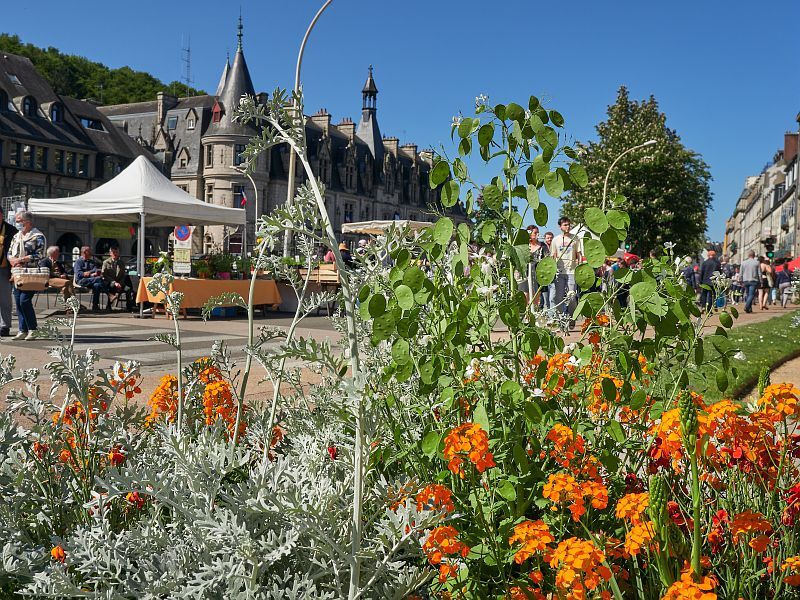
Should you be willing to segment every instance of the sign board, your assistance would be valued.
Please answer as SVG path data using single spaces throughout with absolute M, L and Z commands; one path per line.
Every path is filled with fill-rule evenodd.
M 96 221 L 91 225 L 94 239 L 103 238 L 108 238 L 120 240 L 132 240 L 131 227 L 129 223 L 110 221 Z
M 193 226 L 184 226 L 176 226 L 173 233 L 174 237 L 173 254 L 173 272 L 176 274 L 187 274 L 191 273 L 191 259 Z

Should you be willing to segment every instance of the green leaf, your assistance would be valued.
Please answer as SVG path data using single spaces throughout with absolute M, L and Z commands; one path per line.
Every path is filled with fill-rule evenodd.
M 370 295 L 371 289 L 369 285 L 364 285 L 360 290 L 358 296 L 359 303 L 363 303 L 367 301 Z
M 423 288 L 423 282 L 427 280 L 427 279 L 423 271 L 419 267 L 411 266 L 405 272 L 403 276 L 403 283 L 416 293 Z
M 443 217 L 437 221 L 433 228 L 433 240 L 438 244 L 445 246 L 450 243 L 450 240 L 453 236 L 453 231 L 455 228 L 452 221 L 447 217 Z
M 588 290 L 595 284 L 596 276 L 594 269 L 589 264 L 583 263 L 578 266 L 575 271 L 575 283 L 583 290 Z
M 605 429 L 607 433 L 611 436 L 613 440 L 620 444 L 624 444 L 626 440 L 626 436 L 624 431 L 621 425 L 618 421 L 612 420 L 606 424 Z
M 479 424 L 488 434 L 490 431 L 490 425 L 489 420 L 485 406 L 483 402 L 484 401 L 480 401 L 475 408 L 473 412 L 473 422 Z
M 544 177 L 544 185 L 547 192 L 552 198 L 559 198 L 564 191 L 564 182 L 561 176 L 558 172 L 548 172 Z
M 432 357 L 425 362 L 421 363 L 419 367 L 419 375 L 423 383 L 429 384 L 433 384 L 438 377 L 436 361 Z
M 465 138 L 460 141 L 458 147 L 458 151 L 460 156 L 466 156 L 470 154 L 472 147 L 472 143 L 471 138 Z
M 645 406 L 647 399 L 647 393 L 643 390 L 639 389 L 632 394 L 630 405 L 631 409 L 638 410 Z
M 593 239 L 585 239 L 583 242 L 584 254 L 590 267 L 594 269 L 598 268 L 604 264 L 606 257 L 605 249 L 601 241 Z
M 373 320 L 373 341 L 377 342 L 380 341 L 390 339 L 394 332 L 396 323 L 392 312 L 385 312 Z
M 494 126 L 490 123 L 488 123 L 482 126 L 481 126 L 478 132 L 478 141 L 481 146 L 488 146 L 491 142 L 493 138 L 494 132 Z
M 423 439 L 421 445 L 422 452 L 427 456 L 432 457 L 437 453 L 441 440 L 442 434 L 438 432 L 432 431 L 426 434 Z
M 493 210 L 497 210 L 501 208 L 503 201 L 503 196 L 501 190 L 496 186 L 492 184 L 489 184 L 484 187 L 482 191 L 483 203 L 489 208 Z
M 391 351 L 392 359 L 399 365 L 408 363 L 411 359 L 409 352 L 409 342 L 404 339 L 400 338 L 393 343 Z
M 571 163 L 569 167 L 569 173 L 573 181 L 577 187 L 583 188 L 588 185 L 588 175 L 584 167 L 578 163 Z
M 642 281 L 633 285 L 630 290 L 630 296 L 637 302 L 643 302 L 651 298 L 657 292 L 657 284 L 653 281 Z
M 599 236 L 602 244 L 603 244 L 605 251 L 608 256 L 613 256 L 619 248 L 619 239 L 615 230 L 609 228 Z
M 410 310 L 414 305 L 414 292 L 410 287 L 404 284 L 400 284 L 394 291 L 397 299 L 398 305 L 401 308 L 405 310 Z
M 529 124 L 534 133 L 538 133 L 543 130 L 545 126 L 543 122 L 539 116 L 535 114 L 532 114 L 529 120 Z
M 386 306 L 387 304 L 386 299 L 381 293 L 377 293 L 369 299 L 368 306 L 368 311 L 371 317 L 376 318 L 384 314 L 386 310 Z
M 501 385 L 500 392 L 503 397 L 507 399 L 513 404 L 518 404 L 523 400 L 524 396 L 522 388 L 519 383 L 512 380 L 507 380 Z
M 541 103 L 540 103 L 539 99 L 535 96 L 531 95 L 529 99 L 529 111 L 533 112 L 537 110 L 540 106 Z
M 623 211 L 613 209 L 606 212 L 606 217 L 609 224 L 616 229 L 621 230 L 626 230 L 630 224 L 630 217 Z
M 538 155 L 533 158 L 532 166 L 535 177 L 536 176 L 537 180 L 542 181 L 549 172 L 550 167 L 549 162 L 545 161 L 541 155 Z
M 548 285 L 554 281 L 557 269 L 556 261 L 551 256 L 547 256 L 538 263 L 536 267 L 536 274 L 539 285 Z
M 507 119 L 516 121 L 521 124 L 525 121 L 525 111 L 522 106 L 512 102 L 506 106 L 505 115 Z
M 447 180 L 450 175 L 450 168 L 448 163 L 444 160 L 439 160 L 430 173 L 429 178 L 429 183 L 431 188 L 434 189 Z
M 454 206 L 458 201 L 460 192 L 460 188 L 457 182 L 451 179 L 444 183 L 441 192 L 441 202 L 444 207 L 448 208 Z
M 466 165 L 460 158 L 456 158 L 453 162 L 452 169 L 454 177 L 460 181 L 464 181 L 468 176 L 468 171 Z
M 554 129 L 550 127 L 544 127 L 542 130 L 536 133 L 536 139 L 542 147 L 544 149 L 554 151 L 558 144 L 558 136 Z
M 612 402 L 616 401 L 617 389 L 613 381 L 609 378 L 601 378 L 601 385 L 604 398 L 609 402 Z
M 534 220 L 538 225 L 543 227 L 547 224 L 548 220 L 548 209 L 546 204 L 540 203 L 538 207 L 534 211 Z
M 524 407 L 524 411 L 526 419 L 530 425 L 537 425 L 542 421 L 543 415 L 542 410 L 535 401 L 531 401 L 526 403 Z
M 496 225 L 490 221 L 486 221 L 481 228 L 480 234 L 483 241 L 487 243 L 491 242 L 495 238 L 497 230 L 496 229 Z
M 558 112 L 554 110 L 550 110 L 549 115 L 550 119 L 553 124 L 558 127 L 562 127 L 564 124 L 564 119 L 562 115 Z
M 510 481 L 506 480 L 502 480 L 497 486 L 497 490 L 498 494 L 506 500 L 510 502 L 515 501 L 517 496 L 515 487 Z
M 722 369 L 717 369 L 715 376 L 715 380 L 717 388 L 720 392 L 724 392 L 727 388 L 729 383 L 726 372 Z
M 526 194 L 527 202 L 534 211 L 538 207 L 540 202 L 538 190 L 535 185 L 529 184 L 526 189 Z
M 473 119 L 467 117 L 463 117 L 458 127 L 458 134 L 460 138 L 465 138 L 470 135 L 473 130 Z
M 595 234 L 599 235 L 608 230 L 609 226 L 607 219 L 604 213 L 601 209 L 594 207 L 588 207 L 584 213 L 584 221 L 587 227 Z
M 719 314 L 719 318 L 721 325 L 727 328 L 731 328 L 733 325 L 733 319 L 728 312 L 722 312 Z

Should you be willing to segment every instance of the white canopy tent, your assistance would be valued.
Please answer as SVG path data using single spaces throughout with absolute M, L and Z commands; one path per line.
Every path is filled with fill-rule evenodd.
M 66 198 L 43 199 L 31 198 L 28 203 L 28 210 L 37 216 L 76 221 L 118 221 L 139 223 L 139 234 L 137 248 L 137 268 L 141 276 L 144 272 L 144 234 L 146 226 L 163 227 L 183 225 L 228 225 L 237 226 L 246 224 L 245 210 L 214 205 L 199 200 L 177 187 L 143 156 L 139 156 L 125 169 L 110 181 L 84 194 Z
M 380 235 L 393 226 L 399 229 L 409 228 L 413 231 L 417 231 L 435 224 L 430 222 L 406 220 L 375 220 L 369 221 L 348 223 L 342 224 L 342 234 L 352 233 L 361 234 Z

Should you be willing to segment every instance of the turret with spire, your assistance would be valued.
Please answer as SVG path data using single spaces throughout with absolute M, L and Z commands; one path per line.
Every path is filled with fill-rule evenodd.
M 221 96 L 231 67 L 229 53 L 226 57 L 226 62 L 220 79 L 216 91 L 215 96 L 217 97 Z
M 376 168 L 380 168 L 383 157 L 383 144 L 376 116 L 376 99 L 378 92 L 373 76 L 373 66 L 370 65 L 368 71 L 368 77 L 362 90 L 362 115 L 357 129 L 356 136 L 364 142 L 368 147 L 373 157 Z

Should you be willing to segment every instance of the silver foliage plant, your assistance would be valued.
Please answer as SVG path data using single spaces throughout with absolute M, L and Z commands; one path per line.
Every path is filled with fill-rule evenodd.
M 96 353 L 75 354 L 73 346 L 78 307 L 73 301 L 73 319 L 51 324 L 48 333 L 60 339 L 47 366 L 52 385 L 43 390 L 36 369 L 17 374 L 13 357 L 0 358 L 0 384 L 7 386 L 9 409 L 0 419 L 0 596 L 19 593 L 35 597 L 150 598 L 402 598 L 425 587 L 435 574 L 425 565 L 420 546 L 426 531 L 442 522 L 442 513 L 418 509 L 412 498 L 387 499 L 408 481 L 386 481 L 368 469 L 369 444 L 381 435 L 375 402 L 388 393 L 378 376 L 387 363 L 387 347 L 369 345 L 368 325 L 356 316 L 355 289 L 387 275 L 382 258 L 398 244 L 411 244 L 409 232 L 391 231 L 363 254 L 356 269 L 345 270 L 324 204 L 323 184 L 312 178 L 299 189 L 294 201 L 258 221 L 256 267 L 290 283 L 299 304 L 289 329 L 263 328 L 254 332 L 252 300 L 214 299 L 208 303 L 230 302 L 248 308 L 250 332 L 244 365 L 235 364 L 222 342 L 214 345 L 210 359 L 229 385 L 236 404 L 236 424 L 232 432 L 221 422 L 205 424 L 201 399 L 205 384 L 196 364 L 182 365 L 178 319 L 175 334 L 159 339 L 177 350 L 178 418 L 146 421 L 146 409 L 127 399 L 124 387 L 136 378 L 137 364 L 98 369 Z M 237 119 L 259 121 L 264 135 L 252 141 L 246 153 L 251 159 L 277 143 L 288 143 L 309 174 L 303 126 L 294 119 L 292 104 L 302 107 L 302 97 L 289 98 L 278 89 L 266 106 L 244 98 Z M 317 244 L 333 248 L 341 275 L 340 294 L 308 294 L 309 273 Z M 295 336 L 298 324 L 321 305 L 334 301 L 339 305 L 333 321 L 342 338 L 341 346 Z M 290 231 L 307 261 L 303 276 L 276 256 L 280 240 Z M 248 378 L 256 376 L 256 364 L 272 384 L 273 394 L 248 407 L 244 401 Z M 301 367 L 319 375 L 320 383 L 309 387 L 301 378 Z M 166 274 L 153 283 L 154 289 L 168 293 L 170 277 Z M 170 312 L 177 316 L 182 298 L 168 296 Z M 418 439 L 412 418 L 408 435 Z

